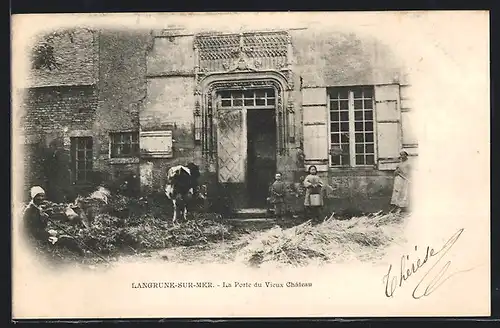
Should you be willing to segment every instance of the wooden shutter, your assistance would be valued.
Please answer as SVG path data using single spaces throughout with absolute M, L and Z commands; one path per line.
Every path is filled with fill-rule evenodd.
M 327 94 L 325 88 L 307 88 L 302 90 L 303 118 L 303 130 L 304 146 L 305 164 L 309 165 L 313 164 L 318 165 L 327 167 L 328 161 L 328 125 Z
M 401 115 L 399 95 L 399 85 L 395 84 L 393 85 L 385 85 L 375 86 L 375 95 L 377 131 L 378 167 L 381 170 L 394 170 L 398 162 L 399 153 L 402 149 L 401 130 Z

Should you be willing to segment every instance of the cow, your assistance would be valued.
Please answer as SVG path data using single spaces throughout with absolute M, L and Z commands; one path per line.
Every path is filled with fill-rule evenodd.
M 199 192 L 198 181 L 200 174 L 199 168 L 195 163 L 190 163 L 185 166 L 181 165 L 170 167 L 167 173 L 167 182 L 165 186 L 165 193 L 168 199 L 172 200 L 173 208 L 173 218 L 172 222 L 175 223 L 179 214 L 182 214 L 184 220 L 187 220 L 187 215 L 188 207 L 191 202 L 205 199 L 205 195 Z

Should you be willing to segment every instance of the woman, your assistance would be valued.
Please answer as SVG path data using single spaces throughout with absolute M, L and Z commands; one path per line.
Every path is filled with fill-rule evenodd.
M 305 209 L 307 213 L 312 215 L 314 219 L 319 219 L 321 207 L 323 206 L 323 183 L 317 175 L 317 167 L 313 165 L 308 168 L 308 174 L 304 180 L 304 186 L 306 189 L 304 204 Z
M 73 237 L 66 235 L 61 235 L 57 236 L 58 232 L 54 230 L 48 230 L 49 215 L 44 211 L 43 207 L 44 203 L 47 203 L 45 190 L 39 186 L 35 186 L 30 189 L 31 196 L 31 200 L 30 202 L 24 211 L 23 216 L 24 229 L 29 241 L 33 243 L 36 246 L 45 244 L 49 242 L 56 245 L 68 248 L 69 250 L 74 251 L 84 256 L 84 252 L 80 247 L 77 242 Z
M 23 215 L 24 230 L 28 238 L 32 241 L 44 242 L 48 240 L 51 235 L 46 231 L 48 223 L 48 215 L 41 209 L 42 205 L 45 201 L 45 193 L 44 189 L 38 186 L 33 186 L 30 191 L 31 197 L 31 201 L 25 209 Z
M 398 212 L 407 210 L 409 206 L 409 200 L 410 178 L 410 166 L 408 160 L 408 153 L 405 151 L 400 151 L 400 162 L 397 167 L 395 171 L 395 175 L 393 191 L 391 200 L 392 210 Z

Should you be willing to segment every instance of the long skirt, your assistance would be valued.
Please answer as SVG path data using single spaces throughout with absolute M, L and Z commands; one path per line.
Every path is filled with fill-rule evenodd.
M 401 208 L 407 208 L 409 205 L 409 181 L 405 179 L 400 176 L 396 176 L 394 182 L 393 192 L 392 194 L 391 201 L 391 205 L 393 205 L 397 206 Z

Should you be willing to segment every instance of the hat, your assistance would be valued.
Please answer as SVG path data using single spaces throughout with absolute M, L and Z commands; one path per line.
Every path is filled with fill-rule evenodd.
M 30 191 L 31 195 L 31 198 L 33 198 L 40 194 L 45 194 L 45 193 L 44 189 L 39 186 L 35 186 L 33 187 L 32 187 Z

